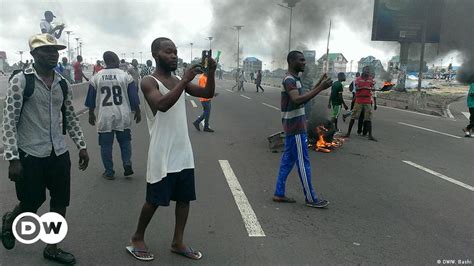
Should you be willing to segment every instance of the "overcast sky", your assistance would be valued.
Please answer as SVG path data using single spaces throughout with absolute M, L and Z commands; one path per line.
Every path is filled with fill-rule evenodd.
M 247 3 L 225 11 L 220 10 L 216 15 L 214 6 L 227 0 L 16 0 L 0 0 L 0 50 L 6 51 L 9 64 L 19 61 L 20 57 L 18 51 L 24 51 L 23 60 L 31 58 L 27 41 L 30 36 L 40 32 L 39 24 L 44 17 L 44 11 L 51 10 L 56 16 L 53 24 L 66 23 L 66 30 L 71 30 L 70 45 L 73 49 L 77 46 L 75 38 L 79 37 L 83 43 L 83 56 L 87 62 L 101 58 L 103 51 L 110 50 L 116 52 L 121 57 L 125 52 L 127 61 L 131 61 L 132 55 L 140 61 L 140 52 L 142 52 L 142 60 L 151 59 L 150 44 L 155 38 L 163 36 L 171 38 L 178 47 L 178 56 L 189 62 L 191 55 L 190 41 L 194 43 L 193 50 L 193 57 L 200 55 L 200 51 L 209 47 L 206 37 L 217 35 L 229 38 L 224 40 L 216 40 L 212 50 L 222 50 L 221 63 L 227 68 L 235 65 L 235 54 L 223 48 L 234 46 L 236 51 L 236 33 L 223 35 L 215 31 L 226 31 L 233 32 L 232 25 L 215 25 L 215 21 L 226 21 L 215 16 L 228 16 L 233 12 L 245 13 L 248 9 L 252 9 L 252 1 L 242 1 Z M 384 64 L 394 55 L 398 55 L 399 49 L 395 43 L 371 42 L 371 25 L 373 6 L 362 18 L 341 16 L 345 11 L 334 16 L 330 45 L 330 52 L 341 52 L 349 61 L 354 60 L 354 70 L 361 57 L 372 55 L 382 60 Z M 240 57 L 254 56 L 262 60 L 265 68 L 271 68 L 274 53 L 286 55 L 287 48 L 276 51 L 267 45 L 264 38 L 255 38 L 255 28 L 244 27 L 240 34 L 240 41 L 243 53 Z M 257 0 L 260 2 L 268 2 L 268 14 L 260 14 L 268 17 L 267 22 L 257 30 L 263 34 L 272 34 L 271 38 L 278 40 L 286 44 L 288 40 L 288 26 L 279 29 L 272 25 L 272 16 L 277 16 L 281 19 L 289 19 L 288 11 L 276 5 L 282 0 Z M 317 59 L 326 51 L 327 29 L 312 34 L 318 34 L 318 38 L 314 38 L 302 44 L 310 49 L 316 50 Z M 296 6 L 293 11 L 294 27 L 304 27 L 305 23 L 299 20 L 298 8 L 304 7 L 304 2 L 313 0 L 302 0 L 301 6 Z M 455 64 L 459 63 L 460 55 L 453 53 L 445 57 L 445 63 L 450 62 L 452 56 Z M 241 17 L 235 24 L 245 25 L 253 17 Z M 354 0 L 353 3 L 360 2 L 372 7 L 373 0 Z M 361 22 L 368 27 L 354 28 L 353 22 Z M 67 35 L 64 31 L 60 41 L 67 45 Z M 325 28 L 330 24 L 328 22 L 320 27 Z M 283 66 L 275 63 L 274 68 Z M 308 32 L 312 29 L 308 24 Z

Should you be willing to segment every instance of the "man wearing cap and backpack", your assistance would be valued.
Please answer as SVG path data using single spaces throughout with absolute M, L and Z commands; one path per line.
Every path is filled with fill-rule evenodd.
M 17 197 L 20 202 L 12 211 L 4 214 L 2 218 L 1 239 L 5 249 L 12 249 L 15 244 L 15 238 L 12 231 L 12 223 L 19 214 L 26 212 L 36 213 L 38 209 L 46 199 L 46 187 L 49 191 L 50 197 L 50 211 L 65 216 L 70 199 L 70 179 L 71 163 L 65 138 L 66 130 L 79 150 L 79 170 L 87 169 L 89 159 L 83 133 L 72 105 L 72 92 L 65 79 L 53 70 L 59 58 L 58 50 L 65 49 L 66 46 L 58 44 L 55 38 L 48 34 L 33 35 L 29 40 L 30 52 L 36 62 L 22 72 L 15 75 L 9 84 L 4 112 L 3 126 L 4 158 L 10 162 L 8 173 L 9 178 L 15 183 Z M 44 250 L 43 256 L 47 259 L 66 264 L 76 263 L 73 255 L 58 248 L 56 244 L 48 244 Z
M 56 25 L 58 26 L 53 27 L 51 23 L 55 17 L 51 11 L 46 11 L 44 14 L 45 19 L 41 21 L 40 26 L 42 34 L 43 33 L 47 33 L 53 35 L 56 39 L 60 39 L 63 29 L 64 31 L 65 26 L 64 24 Z

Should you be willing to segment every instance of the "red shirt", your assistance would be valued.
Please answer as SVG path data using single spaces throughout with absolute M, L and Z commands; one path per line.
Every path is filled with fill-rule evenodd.
M 98 64 L 94 65 L 93 72 L 93 74 L 97 73 L 104 68 L 100 65 L 96 65 Z
M 372 102 L 372 90 L 375 84 L 375 82 L 371 77 L 365 78 L 361 76 L 356 78 L 355 82 L 354 82 L 357 87 L 357 89 L 355 95 L 355 102 L 361 104 L 371 104 Z
M 82 66 L 80 62 L 76 62 L 73 66 L 74 70 L 74 80 L 77 81 L 82 81 L 82 75 L 83 77 L 82 70 Z

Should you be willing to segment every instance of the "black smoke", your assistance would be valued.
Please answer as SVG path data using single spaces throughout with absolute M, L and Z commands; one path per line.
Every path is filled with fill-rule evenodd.
M 245 43 L 246 51 L 266 49 L 265 55 L 271 57 L 276 67 L 285 65 L 288 48 L 289 24 L 289 10 L 276 4 L 285 5 L 282 0 L 227 0 L 217 1 L 211 1 L 214 21 L 211 32 L 215 38 L 215 46 L 224 51 L 222 56 L 227 56 L 226 61 L 235 62 L 237 47 L 237 32 L 232 29 L 232 25 L 245 25 L 240 34 L 241 45 Z M 372 22 L 373 0 L 362 0 L 358 1 L 348 0 L 302 0 L 293 8 L 292 31 L 292 49 L 315 49 L 307 44 L 327 39 L 328 29 L 330 20 L 335 24 L 342 22 L 352 25 L 355 31 L 370 31 Z M 396 43 L 375 42 L 373 46 L 397 49 Z M 317 59 L 326 51 L 316 51 Z M 350 40 L 346 41 L 350 46 Z

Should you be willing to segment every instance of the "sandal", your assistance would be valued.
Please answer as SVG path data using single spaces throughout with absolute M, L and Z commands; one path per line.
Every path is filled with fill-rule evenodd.
M 297 201 L 292 198 L 286 197 L 287 196 L 281 197 L 275 196 L 271 199 L 275 202 L 284 203 L 294 203 Z
M 201 259 L 203 255 L 202 254 L 201 252 L 193 250 L 191 247 L 188 247 L 184 250 L 178 250 L 173 248 L 172 247 L 171 252 L 184 256 L 184 257 L 192 259 L 197 260 Z
M 127 246 L 126 248 L 129 253 L 134 257 L 139 260 L 144 261 L 150 261 L 154 259 L 154 255 L 147 250 L 143 250 L 135 248 L 132 246 Z

